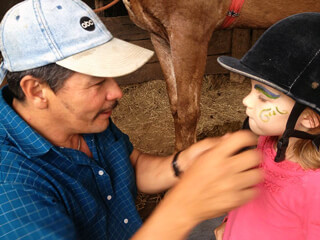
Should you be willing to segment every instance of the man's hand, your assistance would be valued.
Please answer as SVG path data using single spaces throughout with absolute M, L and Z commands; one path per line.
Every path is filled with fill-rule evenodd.
M 254 186 L 262 180 L 262 173 L 257 167 L 260 162 L 260 154 L 255 150 L 249 150 L 242 152 L 239 151 L 245 147 L 257 145 L 257 137 L 248 131 L 240 131 L 218 139 L 211 139 L 211 146 L 205 151 L 199 153 L 197 159 L 183 175 L 180 182 L 172 189 L 172 195 L 175 194 L 174 201 L 181 206 L 184 206 L 184 210 L 186 217 L 192 217 L 190 221 L 195 220 L 199 222 L 206 219 L 219 216 L 243 204 L 253 198 L 257 193 Z
M 202 154 L 206 151 L 213 148 L 214 147 L 222 140 L 226 138 L 231 134 L 229 133 L 221 137 L 211 138 L 206 138 L 192 145 L 180 153 L 178 163 L 179 167 L 182 171 L 183 172 L 187 170 L 199 157 Z
M 142 227 L 132 239 L 181 239 L 185 238 L 192 228 L 202 221 L 211 218 L 220 216 L 245 203 L 254 197 L 258 193 L 255 187 L 262 179 L 262 175 L 261 170 L 257 168 L 260 162 L 260 154 L 255 150 L 249 150 L 241 152 L 243 148 L 257 145 L 257 137 L 249 131 L 240 131 L 221 138 L 209 139 L 204 142 L 197 143 L 187 151 L 194 152 L 196 159 L 193 163 L 182 175 L 180 180 L 168 193 Z M 178 157 L 186 157 L 186 154 Z M 201 150 L 197 152 L 198 146 Z

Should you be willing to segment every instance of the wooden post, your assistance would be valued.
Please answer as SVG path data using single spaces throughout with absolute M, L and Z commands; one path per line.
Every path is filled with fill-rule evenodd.
M 95 0 L 95 9 L 99 8 L 104 6 L 104 1 L 102 0 Z M 104 17 L 104 11 L 100 12 L 96 14 L 100 17 Z
M 228 55 L 231 51 L 231 46 L 232 30 L 221 30 L 213 33 L 208 46 L 207 61 L 206 67 L 205 74 L 218 74 L 222 73 L 225 74 L 230 72 L 218 64 L 217 59 L 218 56 L 223 55 Z
M 263 33 L 264 33 L 265 29 L 253 29 L 252 32 L 252 36 L 251 45 L 255 45 L 254 44 L 260 37 Z
M 232 47 L 232 57 L 238 58 L 238 59 L 242 57 L 249 49 L 251 46 L 251 30 L 249 29 L 239 29 L 235 28 L 234 30 L 233 28 Z M 245 77 L 235 73 L 230 72 L 230 81 L 242 83 L 244 81 Z

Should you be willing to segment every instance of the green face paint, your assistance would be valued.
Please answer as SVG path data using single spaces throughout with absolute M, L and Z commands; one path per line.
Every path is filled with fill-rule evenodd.
M 284 110 L 284 111 L 281 112 L 278 108 L 279 107 L 276 107 L 276 111 L 280 114 L 287 114 L 288 112 Z
M 276 116 L 277 114 L 277 113 L 281 115 L 287 114 L 288 112 L 284 110 L 282 111 L 279 110 L 278 107 L 275 107 L 275 110 L 273 110 L 270 108 L 261 110 L 259 114 L 259 118 L 264 122 L 268 122 L 272 116 Z
M 276 99 L 280 97 L 281 96 L 274 93 L 272 93 L 272 92 L 261 85 L 260 84 L 256 84 L 254 87 L 256 90 L 260 92 L 267 97 L 271 99 Z

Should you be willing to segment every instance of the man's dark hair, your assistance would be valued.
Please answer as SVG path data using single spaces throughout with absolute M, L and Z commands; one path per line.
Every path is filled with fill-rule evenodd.
M 22 101 L 25 99 L 25 95 L 20 86 L 20 82 L 23 77 L 27 75 L 30 75 L 41 80 L 43 83 L 47 83 L 50 88 L 56 93 L 60 89 L 63 87 L 65 80 L 71 76 L 75 72 L 65 68 L 54 63 L 48 65 L 28 70 L 16 72 L 8 72 L 6 76 L 7 81 L 9 89 L 17 100 Z

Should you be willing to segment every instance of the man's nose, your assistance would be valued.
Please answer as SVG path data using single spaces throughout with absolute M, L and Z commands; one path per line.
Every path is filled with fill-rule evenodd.
M 106 96 L 106 100 L 108 101 L 112 100 L 116 100 L 121 99 L 123 95 L 122 91 L 117 83 L 113 78 L 109 78 L 108 80 Z

